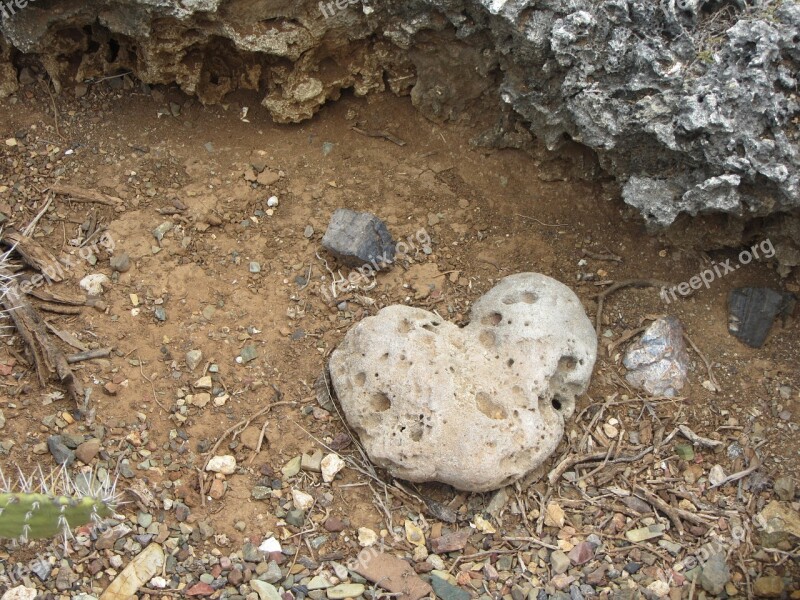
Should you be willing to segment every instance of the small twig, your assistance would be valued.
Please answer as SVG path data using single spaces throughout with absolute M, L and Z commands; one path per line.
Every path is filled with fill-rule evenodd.
M 350 128 L 357 133 L 369 137 L 382 138 L 387 140 L 399 146 L 405 146 L 407 142 L 389 133 L 384 131 L 370 130 L 364 130 L 354 126 Z
M 599 461 L 606 459 L 607 451 L 585 455 L 572 455 L 565 458 L 548 474 L 548 481 L 552 486 L 556 483 L 567 469 L 582 463 Z M 639 460 L 644 456 L 655 449 L 653 446 L 649 446 L 635 455 L 629 456 L 622 456 L 609 460 L 607 464 L 612 464 L 632 462 Z
M 596 316 L 596 331 L 598 336 L 601 328 L 602 313 L 604 302 L 607 297 L 619 290 L 628 287 L 643 288 L 648 287 L 669 288 L 672 284 L 653 279 L 632 279 L 618 282 L 594 296 L 597 300 L 598 304 Z
M 154 384 L 154 382 L 144 374 L 143 369 L 143 363 L 137 351 L 137 362 L 139 363 L 140 373 L 143 378 L 151 385 L 152 392 L 154 401 L 165 413 L 170 414 L 168 410 L 161 403 L 158 399 Z
M 254 452 L 247 463 L 251 465 L 256 456 L 260 453 L 266 430 L 270 421 L 265 421 L 260 431 L 260 432 L 256 448 Z
M 50 90 L 50 81 L 44 82 L 43 83 L 51 101 L 54 113 L 54 120 L 55 130 L 58 137 L 64 139 L 60 132 L 59 125 L 59 115 L 54 96 Z
M 51 191 L 57 194 L 69 196 L 71 201 L 98 203 L 111 206 L 118 206 L 123 204 L 122 199 L 95 191 L 85 189 L 72 185 L 57 184 L 50 187 Z
M 694 444 L 705 447 L 714 448 L 723 445 L 723 442 L 718 440 L 714 440 L 700 436 L 694 432 L 685 424 L 682 424 L 677 427 L 681 434 Z
M 30 237 L 33 233 L 38 222 L 46 212 L 52 203 L 54 196 L 53 194 L 49 194 L 46 202 L 44 206 L 34 218 L 28 225 L 22 233 L 26 237 Z
M 756 459 L 752 465 L 746 469 L 730 475 L 717 484 L 710 486 L 709 490 L 710 489 L 723 486 L 736 481 L 742 479 L 756 470 L 761 467 L 761 463 L 760 459 Z
M 92 359 L 107 358 L 112 354 L 112 348 L 105 348 L 93 350 L 85 351 L 67 356 L 67 363 L 72 364 Z
M 249 418 L 241 421 L 229 428 L 219 437 L 214 445 L 207 453 L 207 458 L 202 469 L 205 469 L 212 458 L 223 441 L 230 435 L 237 436 L 238 432 L 248 427 L 251 422 L 270 411 L 274 407 L 286 405 L 296 405 L 295 401 L 280 401 L 282 394 L 274 384 L 273 387 L 275 394 L 273 402 L 263 408 Z
M 547 227 L 564 227 L 569 225 L 567 224 L 558 224 L 560 223 L 551 224 L 545 223 L 538 219 L 530 216 L 518 213 L 514 213 L 516 216 L 536 222 L 541 225 Z
M 611 253 L 605 254 L 596 253 L 591 251 L 584 248 L 582 251 L 582 256 L 585 257 L 591 258 L 596 260 L 611 261 L 619 263 L 623 263 L 623 259 L 619 256 L 615 255 Z
M 713 385 L 716 391 L 722 391 L 717 381 L 714 376 L 712 369 L 712 365 L 703 353 L 699 349 L 692 340 L 687 333 L 683 333 L 684 338 L 688 341 L 691 346 L 701 359 L 705 365 L 708 373 L 709 380 Z

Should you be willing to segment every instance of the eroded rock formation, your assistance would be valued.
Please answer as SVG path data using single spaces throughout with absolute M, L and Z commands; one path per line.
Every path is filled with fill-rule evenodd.
M 147 84 L 176 84 L 205 103 L 220 102 L 231 90 L 257 90 L 275 120 L 286 123 L 310 118 L 325 102 L 337 99 L 346 88 L 359 95 L 385 90 L 410 95 L 414 105 L 434 120 L 455 118 L 477 103 L 498 113 L 499 129 L 479 138 L 487 144 L 522 146 L 534 135 L 552 150 L 575 141 L 593 150 L 603 169 L 618 179 L 623 197 L 653 227 L 673 226 L 675 234 L 699 235 L 700 245 L 736 244 L 770 234 L 784 267 L 800 264 L 798 210 L 800 206 L 799 104 L 796 92 L 800 57 L 800 5 L 790 1 L 700 0 L 440 0 L 341 2 L 226 0 L 96 0 L 34 0 L 4 16 L 0 30 L 0 95 L 14 93 L 18 66 L 31 56 L 41 62 L 57 87 L 72 81 L 82 82 L 127 71 Z

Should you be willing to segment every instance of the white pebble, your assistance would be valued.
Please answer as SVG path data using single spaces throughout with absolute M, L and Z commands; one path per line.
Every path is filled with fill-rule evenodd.
M 314 503 L 314 498 L 309 494 L 299 490 L 293 489 L 292 492 L 292 497 L 295 508 L 304 511 L 306 511 L 312 507 Z
M 98 273 L 88 275 L 80 280 L 79 286 L 91 296 L 100 296 L 103 292 L 103 287 L 111 283 L 109 278 L 104 274 Z
M 273 537 L 270 537 L 262 542 L 262 544 L 258 547 L 259 551 L 264 553 L 281 552 L 282 550 L 280 542 Z
M 321 462 L 321 469 L 323 480 L 324 482 L 329 483 L 333 481 L 335 477 L 345 466 L 344 460 L 336 454 L 331 453 L 324 457 Z
M 220 456 L 216 456 L 211 459 L 206 467 L 206 471 L 221 473 L 227 475 L 234 474 L 236 467 L 236 459 L 230 455 L 222 455 Z
M 267 201 L 267 206 L 273 208 L 278 206 L 279 204 L 279 200 L 277 196 L 271 196 Z

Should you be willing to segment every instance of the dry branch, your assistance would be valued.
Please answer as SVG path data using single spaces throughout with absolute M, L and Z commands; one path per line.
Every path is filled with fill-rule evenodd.
M 0 301 L 14 323 L 17 330 L 32 352 L 39 381 L 42 386 L 46 386 L 50 379 L 56 379 L 64 385 L 77 406 L 83 406 L 84 400 L 84 389 L 81 382 L 73 373 L 63 352 L 55 346 L 47 335 L 46 324 L 39 314 L 25 299 L 22 294 L 6 294 Z
M 119 206 L 123 204 L 122 199 L 99 192 L 82 188 L 78 186 L 62 184 L 52 185 L 50 189 L 57 194 L 69 196 L 72 201 L 96 203 L 111 206 Z

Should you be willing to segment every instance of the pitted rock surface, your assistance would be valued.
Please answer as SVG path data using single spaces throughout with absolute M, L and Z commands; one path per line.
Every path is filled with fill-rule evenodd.
M 563 434 L 565 421 L 574 413 L 575 400 L 588 386 L 597 351 L 595 331 L 575 293 L 554 279 L 533 272 L 508 276 L 473 304 L 470 323 L 463 329 L 426 310 L 400 305 L 389 306 L 354 326 L 330 357 L 330 377 L 349 425 L 356 431 L 372 461 L 400 478 L 416 482 L 439 481 L 467 491 L 488 491 L 513 482 L 537 467 L 553 452 Z

